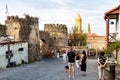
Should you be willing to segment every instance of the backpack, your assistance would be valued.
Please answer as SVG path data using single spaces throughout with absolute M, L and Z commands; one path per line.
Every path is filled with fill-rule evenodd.
M 99 61 L 103 66 L 105 64 L 106 58 L 105 56 L 101 56 L 99 57 Z

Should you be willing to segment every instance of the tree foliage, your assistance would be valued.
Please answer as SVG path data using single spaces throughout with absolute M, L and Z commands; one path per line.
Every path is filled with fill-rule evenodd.
M 91 33 L 90 24 L 88 24 L 88 33 Z
M 72 40 L 72 44 L 75 46 L 85 46 L 86 45 L 86 41 L 87 37 L 85 33 L 81 32 L 83 33 L 78 33 L 76 27 L 73 27 L 72 30 L 73 39 Z
M 118 48 L 120 48 L 120 41 L 118 41 L 114 43 L 108 45 L 108 47 L 104 50 L 106 54 L 108 54 L 112 52 Z

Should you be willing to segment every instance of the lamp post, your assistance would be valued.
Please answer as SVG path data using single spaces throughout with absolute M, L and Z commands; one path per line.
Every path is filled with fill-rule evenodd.
M 8 43 L 8 52 L 7 56 L 8 60 L 8 67 L 10 67 L 10 62 L 11 58 L 10 53 L 10 40 Z
M 8 38 L 7 37 L 8 43 L 8 54 L 7 52 L 6 57 L 8 60 L 8 65 L 7 66 L 8 68 L 11 67 L 10 60 L 11 62 L 11 57 L 13 57 L 13 55 L 11 51 L 10 50 L 10 44 L 12 39 Z

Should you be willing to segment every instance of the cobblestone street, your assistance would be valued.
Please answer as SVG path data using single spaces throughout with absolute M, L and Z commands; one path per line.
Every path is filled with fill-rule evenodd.
M 53 59 L 43 59 L 42 61 L 30 64 L 26 64 L 18 67 L 12 68 L 0 69 L 0 80 L 71 80 L 68 77 L 68 73 L 65 71 L 64 66 L 68 64 L 67 63 L 63 63 L 62 60 L 62 58 L 57 59 L 55 58 Z M 90 59 L 88 60 L 87 69 L 87 74 L 86 76 L 82 76 L 81 73 L 80 69 L 75 68 L 75 76 L 74 80 L 98 80 L 98 76 L 97 67 L 96 59 Z

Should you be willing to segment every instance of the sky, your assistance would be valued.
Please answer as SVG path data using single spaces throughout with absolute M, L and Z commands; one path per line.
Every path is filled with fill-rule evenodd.
M 91 29 L 91 33 L 96 33 L 98 35 L 105 35 L 106 31 L 106 23 L 104 19 L 104 13 L 113 8 L 119 5 L 120 4 L 119 0 L 0 0 L 0 23 L 3 24 L 4 24 L 7 16 L 14 16 L 18 15 L 19 18 L 23 18 L 24 16 L 24 14 L 28 14 L 29 16 L 38 17 L 39 19 L 39 28 L 40 30 L 44 30 L 44 24 L 64 24 L 68 27 L 68 31 L 72 30 L 71 29 L 75 24 L 75 18 L 77 15 L 79 13 L 82 19 L 82 30 L 85 32 L 87 32 L 88 24 L 90 24 Z M 6 9 L 8 12 L 6 15 Z M 7 4 L 7 10 L 6 8 L 6 3 Z

